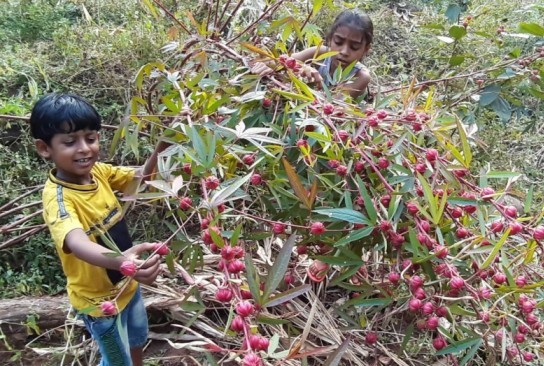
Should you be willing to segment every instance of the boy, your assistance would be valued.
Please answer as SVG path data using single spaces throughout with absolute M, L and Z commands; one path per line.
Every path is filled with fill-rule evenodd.
M 143 346 L 147 339 L 148 328 L 146 311 L 142 300 L 138 283 L 151 284 L 160 272 L 159 255 L 153 255 L 146 262 L 137 258 L 141 253 L 152 250 L 154 244 L 148 243 L 133 246 L 121 207 L 114 193 L 125 189 L 136 177 L 149 175 L 155 167 L 157 156 L 168 144 L 161 142 L 141 171 L 97 162 L 99 154 L 99 131 L 101 127 L 101 119 L 96 109 L 80 96 L 69 94 L 49 94 L 39 100 L 33 108 L 30 120 L 32 134 L 39 155 L 53 162 L 55 166 L 50 173 L 42 195 L 45 221 L 51 233 L 67 279 L 67 290 L 71 305 L 83 319 L 86 327 L 98 344 L 102 358 L 100 366 L 141 366 L 143 362 Z M 118 271 L 125 260 L 133 260 L 139 267 L 131 282 Z M 100 303 L 115 300 L 117 315 L 107 316 L 101 312 Z M 111 240 L 123 254 L 116 256 L 106 243 Z

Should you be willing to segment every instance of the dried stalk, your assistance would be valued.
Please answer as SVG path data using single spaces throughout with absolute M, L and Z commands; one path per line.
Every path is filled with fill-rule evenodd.
M 13 208 L 10 210 L 3 212 L 0 213 L 0 218 L 7 216 L 25 209 L 31 207 L 38 205 L 42 202 L 40 201 L 37 201 L 30 203 L 20 206 Z
M 17 197 L 0 207 L 0 212 L 1 212 L 9 208 L 19 201 L 31 194 L 43 188 L 43 185 L 40 185 L 27 192 L 22 195 Z
M 286 0 L 281 0 L 273 6 L 267 9 L 263 12 L 260 17 L 248 26 L 241 32 L 233 38 L 227 41 L 227 45 L 231 44 L 231 43 L 239 38 L 246 33 L 253 29 L 255 25 L 262 21 L 265 17 L 267 17 L 277 10 L 277 8 Z
M 237 12 L 241 6 L 243 4 L 244 0 L 240 0 L 233 11 L 229 16 L 229 17 L 225 22 L 219 31 L 219 34 L 222 34 L 225 29 L 230 22 L 233 17 Z
M 31 230 L 23 234 L 9 240 L 2 243 L 0 243 L 0 250 L 7 248 L 19 243 L 29 237 L 39 232 L 47 227 L 46 223 L 42 225 Z
M 0 228 L 0 233 L 3 233 L 10 229 L 11 229 L 25 222 L 26 222 L 35 217 L 42 214 L 43 210 L 44 209 L 41 209 L 14 222 L 10 224 L 4 225 L 4 226 Z
M 186 26 L 177 19 L 162 3 L 157 0 L 153 0 L 153 2 L 157 5 L 171 18 L 188 34 L 191 35 L 191 33 Z

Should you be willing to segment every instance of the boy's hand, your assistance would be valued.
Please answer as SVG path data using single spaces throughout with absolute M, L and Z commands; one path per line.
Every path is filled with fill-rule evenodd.
M 260 76 L 265 76 L 273 72 L 274 70 L 265 63 L 263 62 L 257 62 L 252 66 L 251 71 L 251 73 L 256 74 Z
M 160 264 L 160 255 L 155 254 L 144 260 L 138 259 L 141 253 L 146 252 L 152 252 L 154 249 L 155 243 L 142 243 L 134 246 L 123 253 L 125 257 L 132 258 L 139 269 L 134 276 L 135 280 L 141 283 L 149 285 L 153 283 L 158 275 L 161 271 Z

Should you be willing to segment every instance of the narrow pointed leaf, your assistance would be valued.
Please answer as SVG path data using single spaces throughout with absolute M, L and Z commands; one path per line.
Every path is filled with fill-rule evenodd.
M 344 354 L 348 348 L 350 340 L 351 340 L 349 336 L 342 342 L 342 343 L 327 359 L 323 365 L 324 366 L 335 366 L 339 365 L 342 360 L 342 358 Z
M 510 228 L 509 228 L 505 230 L 505 231 L 498 242 L 495 245 L 492 251 L 488 257 L 481 266 L 480 269 L 484 269 L 494 262 L 495 258 L 496 254 L 497 255 L 504 244 L 506 240 L 510 234 Z
M 454 343 L 439 351 L 437 351 L 435 355 L 438 356 L 444 355 L 452 353 L 458 353 L 463 351 L 471 347 L 479 342 L 481 342 L 481 338 L 477 337 L 479 338 L 471 338 L 463 340 L 459 342 Z
M 311 209 L 311 207 L 308 196 L 307 191 L 302 184 L 295 170 L 285 158 L 282 158 L 282 162 L 284 166 L 288 179 L 291 184 L 296 195 L 299 199 L 306 207 L 306 208 Z
M 215 207 L 224 202 L 232 195 L 243 185 L 248 182 L 252 175 L 252 172 L 234 182 L 227 187 L 222 189 L 214 194 L 211 199 L 210 202 L 211 207 Z
M 277 256 L 272 267 L 269 272 L 264 288 L 263 294 L 263 298 L 267 301 L 271 293 L 276 290 L 278 286 L 284 278 L 290 259 L 296 239 L 296 235 L 292 234 L 287 240 L 284 244 Z
M 249 289 L 251 293 L 257 304 L 262 305 L 262 298 L 260 292 L 259 286 L 260 280 L 255 268 L 251 254 L 246 253 L 245 258 L 245 265 L 248 284 Z
M 311 285 L 305 284 L 300 286 L 290 289 L 279 294 L 275 295 L 267 300 L 262 306 L 268 307 L 275 306 L 283 303 L 293 299 L 311 290 Z

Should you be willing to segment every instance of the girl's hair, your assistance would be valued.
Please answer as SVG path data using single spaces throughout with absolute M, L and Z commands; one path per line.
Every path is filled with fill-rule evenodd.
M 365 41 L 367 45 L 371 44 L 373 40 L 373 25 L 372 21 L 368 15 L 364 13 L 360 13 L 349 10 L 345 10 L 337 16 L 326 37 L 327 44 L 329 44 L 335 31 L 340 27 L 345 26 L 359 30 L 363 36 L 363 40 Z
M 45 96 L 40 99 L 33 108 L 30 119 L 30 127 L 32 136 L 36 139 L 41 139 L 49 145 L 53 137 L 57 134 L 64 134 L 86 129 L 99 131 L 101 127 L 101 118 L 97 111 L 90 103 L 80 96 L 73 94 L 61 94 L 53 93 Z

